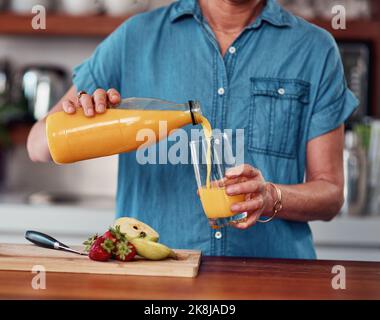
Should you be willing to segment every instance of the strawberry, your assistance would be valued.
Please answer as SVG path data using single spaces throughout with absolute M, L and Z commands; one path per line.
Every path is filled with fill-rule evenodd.
M 113 258 L 117 260 L 122 261 L 124 262 L 133 260 L 136 255 L 136 249 L 133 244 L 128 242 L 129 241 L 119 241 L 116 245 L 116 247 L 113 252 Z
M 126 235 L 120 231 L 120 226 L 116 226 L 115 228 L 111 228 L 102 236 L 106 236 L 111 239 L 115 240 L 114 242 L 115 246 L 113 252 L 113 258 L 120 261 L 128 261 L 132 260 L 135 256 L 136 254 L 136 250 L 134 246 L 126 240 Z
M 103 238 L 111 240 L 114 244 L 117 242 L 117 239 L 115 235 L 111 230 L 111 229 L 109 230 L 103 234 Z
M 120 226 L 116 226 L 115 228 L 111 228 L 107 231 L 100 237 L 97 234 L 85 241 L 84 244 L 86 246 L 85 250 L 89 253 L 89 258 L 93 260 L 100 261 L 108 261 L 112 257 L 117 260 L 122 261 L 130 261 L 135 257 L 136 253 L 136 248 L 132 244 L 127 241 L 125 234 L 120 231 Z
M 96 261 L 108 261 L 112 256 L 112 251 L 114 250 L 115 246 L 112 240 L 102 237 L 104 236 L 96 238 L 96 239 L 91 246 L 89 252 L 89 258 Z

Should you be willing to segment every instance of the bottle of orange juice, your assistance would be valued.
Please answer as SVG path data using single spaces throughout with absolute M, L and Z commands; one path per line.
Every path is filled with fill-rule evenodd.
M 50 153 L 55 163 L 64 164 L 127 152 L 135 150 L 145 142 L 135 138 L 140 129 L 151 129 L 155 134 L 156 142 L 166 137 L 173 130 L 191 124 L 196 125 L 202 123 L 201 107 L 198 102 L 192 101 L 182 104 L 177 104 L 156 99 L 134 98 L 123 99 L 123 101 L 118 109 L 108 109 L 105 113 L 89 118 L 85 116 L 82 109 L 77 110 L 76 114 L 70 115 L 63 112 L 59 112 L 49 115 L 46 121 L 46 132 Z M 166 132 L 162 132 L 161 121 L 165 121 Z

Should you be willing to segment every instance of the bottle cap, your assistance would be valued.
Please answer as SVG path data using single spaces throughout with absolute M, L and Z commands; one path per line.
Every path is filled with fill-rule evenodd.
M 201 112 L 200 103 L 197 101 L 190 100 L 188 103 L 192 119 L 193 125 L 197 125 L 196 119 L 194 113 L 201 114 L 202 114 Z

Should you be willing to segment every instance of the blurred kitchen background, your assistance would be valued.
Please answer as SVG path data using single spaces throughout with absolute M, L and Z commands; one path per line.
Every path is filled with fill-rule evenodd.
M 23 235 L 26 229 L 35 229 L 47 232 L 70 244 L 81 243 L 89 234 L 103 230 L 112 223 L 116 188 L 117 158 L 112 157 L 65 166 L 35 164 L 28 160 L 25 145 L 27 135 L 34 121 L 42 117 L 70 85 L 71 69 L 89 56 L 100 41 L 110 33 L 129 16 L 170 3 L 169 0 L 0 0 L 0 242 L 23 242 Z M 375 0 L 280 0 L 282 4 L 296 14 L 332 32 L 340 47 L 344 62 L 348 84 L 360 99 L 360 108 L 347 123 L 346 146 L 344 160 L 346 179 L 346 202 L 339 217 L 330 223 L 311 223 L 320 259 L 373 260 L 380 261 L 380 119 L 380 91 L 380 2 Z M 31 25 L 30 9 L 38 3 L 48 8 L 47 30 L 32 30 Z M 347 30 L 335 30 L 331 29 L 332 7 L 337 4 L 345 5 L 347 17 Z

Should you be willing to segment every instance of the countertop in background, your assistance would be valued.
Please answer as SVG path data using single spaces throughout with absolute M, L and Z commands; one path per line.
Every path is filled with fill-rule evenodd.
M 80 244 L 92 234 L 104 232 L 114 221 L 114 209 L 112 203 L 103 202 L 103 208 L 87 207 L 84 202 L 82 206 L 74 205 L 34 205 L 18 203 L 0 203 L 0 243 L 25 243 L 24 236 L 26 230 L 35 230 L 45 232 L 68 244 Z M 371 217 L 353 218 L 339 217 L 330 222 L 315 222 L 311 225 L 319 259 L 338 260 L 371 261 L 380 261 L 380 217 Z

